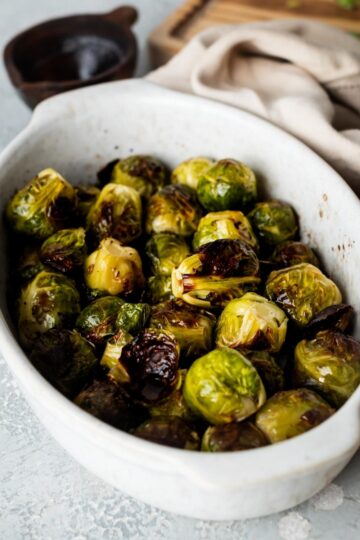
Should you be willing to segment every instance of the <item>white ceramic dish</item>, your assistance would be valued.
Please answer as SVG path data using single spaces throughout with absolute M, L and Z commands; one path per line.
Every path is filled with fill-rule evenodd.
M 29 125 L 0 156 L 1 204 L 33 174 L 48 166 L 58 169 L 73 182 L 94 180 L 97 169 L 112 158 L 135 152 L 156 153 L 172 166 L 191 155 L 203 154 L 218 157 L 237 157 L 256 169 L 266 191 L 271 195 L 291 202 L 299 213 L 303 237 L 319 250 L 329 273 L 335 277 L 350 302 L 358 309 L 360 305 L 359 271 L 360 253 L 358 238 L 360 227 L 360 202 L 339 176 L 309 149 L 280 130 L 256 117 L 221 104 L 165 90 L 141 81 L 129 81 L 103 85 L 61 95 L 45 102 L 37 108 Z M 249 451 L 224 454 L 204 454 L 168 448 L 141 440 L 108 426 L 79 409 L 50 386 L 32 366 L 17 343 L 9 319 L 5 299 L 5 263 L 0 267 L 0 342 L 1 350 L 32 408 L 54 437 L 83 465 L 106 481 L 133 496 L 163 509 L 188 516 L 216 520 L 247 518 L 276 512 L 298 504 L 320 490 L 343 469 L 360 445 L 360 387 L 339 412 L 319 427 L 297 438 L 271 446 Z M 4 231 L 0 230 L 0 253 L 4 253 Z M 360 324 L 358 320 L 355 334 L 360 338 Z

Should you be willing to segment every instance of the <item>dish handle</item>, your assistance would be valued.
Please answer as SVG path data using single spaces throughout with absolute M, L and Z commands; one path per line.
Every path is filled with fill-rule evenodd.
M 134 7 L 130 6 L 122 6 L 108 13 L 103 15 L 102 18 L 116 24 L 121 25 L 132 26 L 137 20 L 138 16 L 138 12 Z

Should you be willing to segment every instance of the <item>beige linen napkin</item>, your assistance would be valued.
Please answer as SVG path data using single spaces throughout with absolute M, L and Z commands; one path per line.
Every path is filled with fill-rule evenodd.
M 147 80 L 174 89 L 215 99 L 252 112 L 269 120 L 301 139 L 329 162 L 348 182 L 360 196 L 360 40 L 332 27 L 318 23 L 300 20 L 275 20 L 267 22 L 210 28 L 195 37 L 172 59 L 164 66 L 149 74 Z

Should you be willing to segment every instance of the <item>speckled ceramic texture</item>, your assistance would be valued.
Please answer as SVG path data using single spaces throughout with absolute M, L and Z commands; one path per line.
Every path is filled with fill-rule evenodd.
M 97 170 L 112 158 L 137 152 L 157 154 L 171 166 L 192 155 L 203 154 L 217 158 L 231 156 L 242 160 L 256 170 L 265 193 L 291 202 L 299 214 L 304 239 L 319 251 L 329 274 L 335 278 L 354 307 L 360 306 L 358 275 L 360 256 L 357 238 L 360 227 L 360 202 L 333 170 L 302 144 L 271 125 L 253 116 L 216 103 L 162 89 L 140 80 L 103 85 L 63 95 L 42 104 L 36 111 L 30 124 L 0 156 L 0 185 L 3 201 L 28 178 L 48 165 L 58 169 L 73 182 L 93 181 Z M 300 437 L 272 446 L 250 451 L 226 454 L 201 454 L 163 447 L 135 438 L 106 425 L 82 411 L 53 389 L 34 369 L 18 345 L 10 324 L 5 301 L 5 274 L 2 265 L 0 276 L 0 348 L 32 408 L 51 433 L 79 462 L 106 481 L 133 496 L 166 510 L 203 519 L 236 519 L 264 515 L 291 507 L 313 495 L 331 481 L 344 467 L 360 445 L 360 388 L 340 411 L 324 424 Z M 3 250 L 4 230 L 0 231 L 0 250 Z M 358 321 L 355 332 L 360 337 L 360 325 Z

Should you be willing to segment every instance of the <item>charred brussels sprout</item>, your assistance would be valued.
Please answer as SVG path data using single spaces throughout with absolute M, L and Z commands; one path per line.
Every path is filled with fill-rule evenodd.
M 267 397 L 269 397 L 285 388 L 285 379 L 283 370 L 272 355 L 268 352 L 264 351 L 256 351 L 248 354 L 247 357 L 248 359 L 256 369 L 264 385 L 266 391 Z
M 122 352 L 125 345 L 131 342 L 133 338 L 130 334 L 122 330 L 118 330 L 116 334 L 108 340 L 100 363 L 107 371 L 108 377 L 118 383 L 125 383 L 130 381 L 129 374 L 122 364 L 121 361 Z
M 205 244 L 220 239 L 239 239 L 248 244 L 254 249 L 258 250 L 258 243 L 253 231 L 250 223 L 246 216 L 241 211 L 224 211 L 220 212 L 213 212 L 208 214 L 200 220 L 198 228 L 194 236 L 193 243 L 194 250 Z
M 345 304 L 336 304 L 328 307 L 318 313 L 304 329 L 306 336 L 310 337 L 315 336 L 318 332 L 326 330 L 331 330 L 343 332 L 347 331 L 353 320 L 355 312 L 352 306 Z
M 49 168 L 42 171 L 23 188 L 16 193 L 9 202 L 6 208 L 6 216 L 9 223 L 14 231 L 41 239 L 44 239 L 51 235 L 65 226 L 73 214 L 76 203 L 76 194 L 74 188 L 58 173 L 54 170 Z
M 188 256 L 190 252 L 189 248 L 186 242 L 183 238 L 171 233 L 160 233 L 155 235 L 146 243 L 146 253 L 150 262 L 152 272 L 157 275 L 167 276 L 171 276 L 172 270 L 177 267 Z
M 284 440 L 297 436 L 315 427 L 320 424 L 332 415 L 335 411 L 323 399 L 314 392 L 306 389 L 297 389 L 280 392 L 271 397 L 259 411 L 256 416 L 256 425 L 267 437 L 271 443 L 275 443 Z
M 268 441 L 264 434 L 251 422 L 231 422 L 231 423 L 208 427 L 204 434 L 202 439 L 201 450 L 208 452 L 216 452 L 239 451 L 257 448 L 267 445 Z
M 252 415 L 262 406 L 266 399 L 266 393 L 262 382 L 255 368 L 240 352 L 227 348 L 217 349 L 198 359 L 191 365 L 186 376 L 184 387 L 184 396 L 187 403 L 192 410 L 209 422 L 216 425 L 236 421 L 240 421 Z
M 273 352 L 278 352 L 281 348 L 286 338 L 287 324 L 288 319 L 283 311 L 274 303 L 255 293 L 246 293 L 244 296 L 230 301 L 226 306 L 221 315 L 218 322 L 216 338 L 216 343 L 218 347 L 228 347 L 240 350 L 263 350 Z
M 147 297 L 150 304 L 154 305 L 174 298 L 172 291 L 172 281 L 171 276 L 167 276 L 155 275 L 157 276 L 152 276 L 148 279 L 147 288 Z
M 257 203 L 248 216 L 254 228 L 255 232 L 266 244 L 275 245 L 294 238 L 298 230 L 297 219 L 293 209 L 288 204 L 274 200 Z
M 192 422 L 196 420 L 197 416 L 192 411 L 187 404 L 183 395 L 183 387 L 187 370 L 179 370 L 178 377 L 178 381 L 176 386 L 172 393 L 166 398 L 150 408 L 150 412 L 151 416 L 175 417 L 179 417 L 186 421 Z
M 186 237 L 191 235 L 196 231 L 201 215 L 201 210 L 196 200 L 195 193 L 189 188 L 183 185 L 168 185 L 163 188 L 153 195 L 148 202 L 146 222 L 146 232 L 149 234 L 166 232 L 175 234 Z
M 30 358 L 32 362 L 45 378 L 55 386 L 60 391 L 68 397 L 74 397 L 84 384 L 91 379 L 98 360 L 95 355 L 93 346 L 77 332 L 64 329 L 52 329 L 42 335 L 34 342 Z
M 312 340 L 303 340 L 295 347 L 294 381 L 296 385 L 310 387 L 317 391 L 335 407 L 341 406 L 352 394 L 360 383 L 360 343 L 353 338 L 338 332 L 321 332 Z
M 328 278 L 316 267 L 310 264 L 304 263 L 277 271 L 274 271 L 270 274 L 266 283 L 266 292 L 269 298 L 274 301 L 300 326 L 305 326 L 322 310 L 334 304 L 339 304 L 342 300 L 341 294 L 335 283 Z
M 91 342 L 97 345 L 104 343 L 107 339 L 115 334 L 117 328 L 116 323 L 118 312 L 124 302 L 119 298 L 111 296 L 107 296 L 96 300 L 82 310 L 76 321 L 76 326 L 80 333 L 84 336 Z
M 85 259 L 87 251 L 85 237 L 85 231 L 82 227 L 75 229 L 64 229 L 55 233 L 44 241 L 40 250 L 40 258 L 43 263 L 61 272 L 70 274 L 82 269 Z
M 117 328 L 122 330 L 131 334 L 135 334 L 144 328 L 150 315 L 151 308 L 148 304 L 144 303 L 123 303 L 119 309 L 116 321 Z
M 244 208 L 257 199 L 257 182 L 254 172 L 244 164 L 238 161 L 231 159 L 224 159 L 219 161 L 202 176 L 198 180 L 197 190 L 198 198 L 201 204 L 209 211 L 235 210 Z
M 133 434 L 138 437 L 152 442 L 167 446 L 189 450 L 198 450 L 200 445 L 200 440 L 196 431 L 180 418 L 166 417 L 162 417 L 158 416 L 146 421 L 132 432 Z
M 255 252 L 251 247 L 239 240 L 218 240 L 204 245 L 194 254 L 186 258 L 172 274 L 172 290 L 175 297 L 193 305 L 206 308 L 223 306 L 231 299 L 242 296 L 245 292 L 257 289 L 261 279 L 257 276 L 259 268 L 259 262 Z
M 141 259 L 137 251 L 130 247 L 124 247 L 116 240 L 112 238 L 106 238 L 101 243 L 98 249 L 89 255 L 85 262 L 85 282 L 88 288 L 96 290 L 104 291 L 111 295 L 119 295 L 128 296 L 144 286 L 144 277 L 142 271 L 142 264 Z
M 273 252 L 271 260 L 277 265 L 283 267 L 288 267 L 303 263 L 309 263 L 320 268 L 319 260 L 312 249 L 304 243 L 296 241 L 287 241 L 277 246 Z
M 77 214 L 81 221 L 85 223 L 88 213 L 100 194 L 100 190 L 96 186 L 90 185 L 79 185 L 74 188 L 76 193 L 77 199 Z
M 182 184 L 187 186 L 193 189 L 197 189 L 198 181 L 200 177 L 208 171 L 210 167 L 214 166 L 215 161 L 204 157 L 197 157 L 185 161 L 179 164 L 173 171 L 171 176 L 171 180 L 172 184 Z

